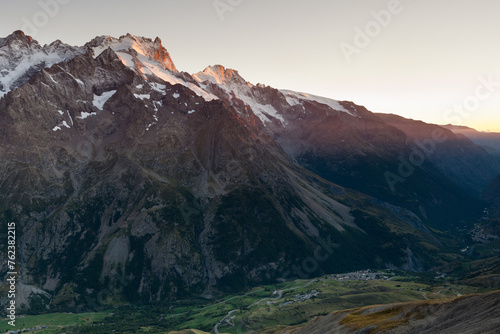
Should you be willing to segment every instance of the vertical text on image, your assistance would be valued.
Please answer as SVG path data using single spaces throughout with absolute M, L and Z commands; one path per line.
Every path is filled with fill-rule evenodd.
M 15 327 L 16 315 L 16 282 L 17 278 L 16 265 L 16 225 L 13 221 L 7 224 L 7 239 L 8 237 L 7 246 L 7 263 L 9 272 L 7 274 L 7 296 L 9 300 L 7 308 L 7 316 L 9 320 L 8 324 Z

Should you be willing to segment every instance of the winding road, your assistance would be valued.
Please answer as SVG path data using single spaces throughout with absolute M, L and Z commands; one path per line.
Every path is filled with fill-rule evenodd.
M 273 298 L 267 297 L 269 298 L 264 298 L 248 306 L 248 308 L 249 308 L 267 300 L 277 300 L 282 298 L 284 292 L 306 287 L 316 281 L 316 279 L 313 279 L 307 283 L 303 286 L 302 286 L 291 288 L 281 290 L 277 290 L 278 296 Z M 220 333 L 218 330 L 218 326 L 228 319 L 233 313 L 239 311 L 239 309 L 235 309 L 228 312 L 228 314 L 223 318 L 214 326 L 214 330 L 215 334 L 219 334 Z M 218 304 L 220 304 L 224 303 L 230 300 L 230 299 L 229 299 L 225 301 Z M 232 299 L 236 298 L 237 297 L 233 297 Z

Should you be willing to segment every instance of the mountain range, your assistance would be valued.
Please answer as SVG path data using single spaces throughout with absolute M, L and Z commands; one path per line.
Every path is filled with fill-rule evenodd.
M 472 141 L 476 144 L 486 149 L 490 154 L 495 155 L 499 155 L 500 149 L 500 133 L 490 132 L 481 132 L 471 128 L 463 126 L 445 125 L 444 127 L 449 129 L 456 134 L 462 135 L 466 137 Z
M 83 310 L 125 303 L 156 303 L 192 296 L 210 298 L 263 283 L 373 267 L 422 271 L 463 258 L 461 238 L 454 233 L 459 228 L 470 228 L 482 215 L 486 206 L 498 200 L 490 189 L 487 200 L 483 195 L 500 173 L 500 157 L 486 147 L 448 128 L 385 114 L 376 114 L 357 104 L 247 82 L 237 71 L 216 65 L 194 74 L 178 71 L 161 40 L 127 35 L 116 38 L 101 35 L 83 46 L 73 47 L 59 41 L 43 46 L 19 30 L 0 41 L 0 220 L 16 222 L 19 274 L 19 302 L 27 310 Z M 2 274 L 7 272 L 7 264 L 2 262 Z

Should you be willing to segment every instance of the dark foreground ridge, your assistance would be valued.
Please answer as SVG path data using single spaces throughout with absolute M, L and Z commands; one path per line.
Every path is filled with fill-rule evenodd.
M 496 334 L 500 326 L 500 291 L 490 293 L 465 296 L 446 301 L 438 300 L 405 303 L 366 307 L 358 309 L 334 312 L 327 316 L 317 318 L 304 327 L 292 330 L 285 330 L 279 334 L 340 334 L 363 333 L 420 334 L 445 334 L 468 333 Z

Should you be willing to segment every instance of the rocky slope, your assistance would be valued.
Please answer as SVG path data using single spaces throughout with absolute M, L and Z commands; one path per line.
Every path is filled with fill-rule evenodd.
M 490 213 L 492 218 L 500 218 L 500 175 L 499 175 L 492 181 L 486 190 L 484 194 L 485 199 L 487 200 L 490 206 L 491 213 L 490 211 Z
M 428 301 L 377 306 L 371 306 L 358 309 L 334 312 L 329 315 L 315 319 L 303 328 L 281 331 L 280 334 L 304 334 L 381 333 L 423 333 L 427 334 L 440 333 L 497 333 L 500 325 L 500 318 L 496 317 L 500 309 L 500 292 L 466 296 L 448 301 Z
M 386 123 L 395 127 L 403 131 L 415 150 L 423 151 L 427 160 L 438 168 L 440 172 L 447 176 L 453 181 L 464 188 L 476 193 L 480 194 L 496 176 L 500 166 L 500 160 L 488 153 L 486 149 L 479 147 L 471 140 L 446 128 L 435 125 L 427 124 L 423 122 L 406 119 L 397 115 L 383 114 L 378 114 Z M 443 139 L 438 141 L 434 140 L 436 130 L 442 132 Z

